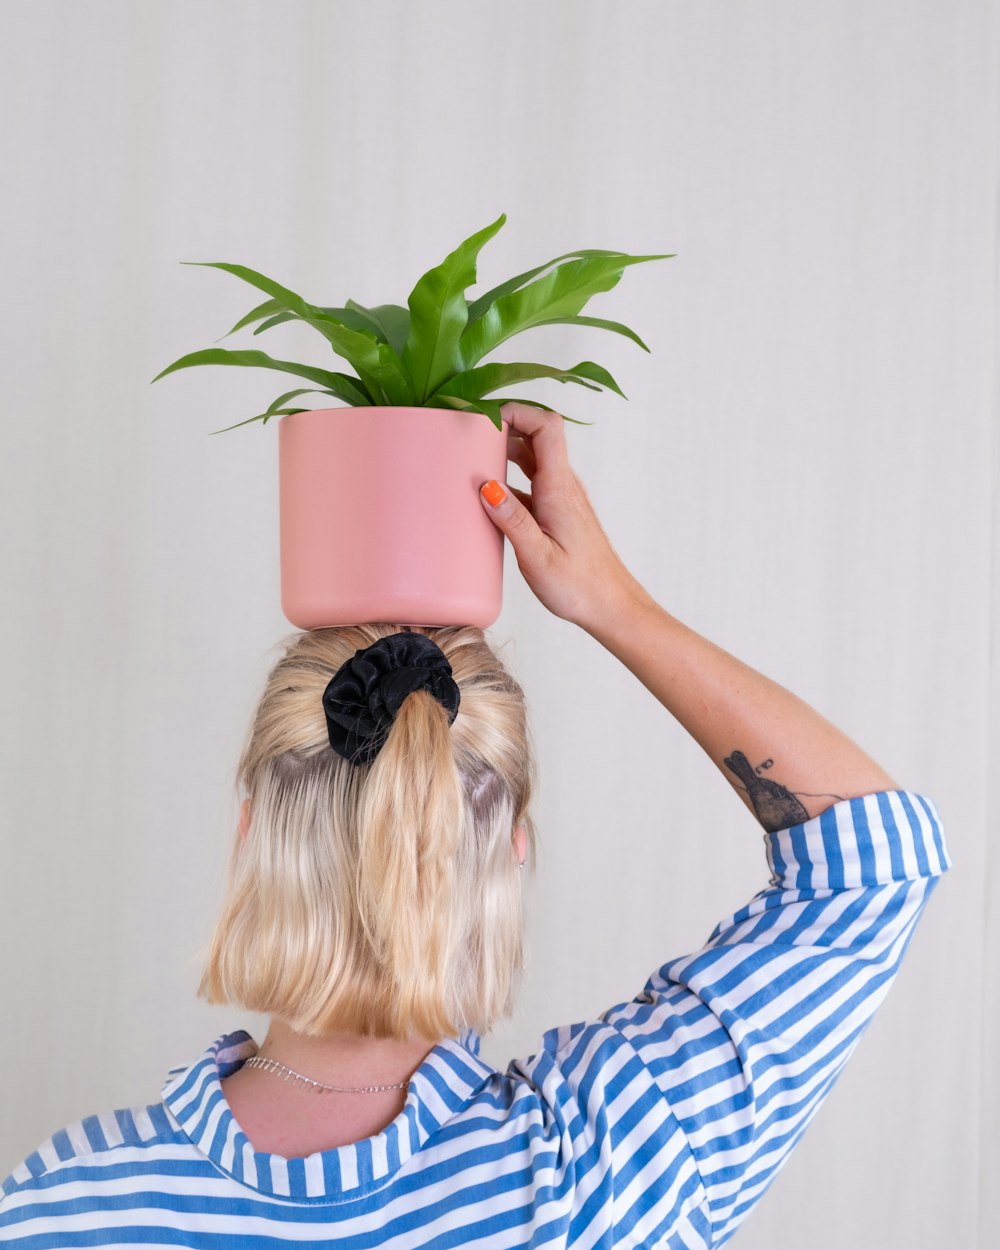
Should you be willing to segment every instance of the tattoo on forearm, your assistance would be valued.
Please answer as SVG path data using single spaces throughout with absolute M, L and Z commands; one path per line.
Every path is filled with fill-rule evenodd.
M 758 820 L 767 832 L 781 830 L 809 819 L 808 813 L 797 797 L 781 784 L 759 775 L 743 752 L 736 750 L 723 762 L 744 784 Z M 770 767 L 774 762 L 768 759 L 761 768 Z

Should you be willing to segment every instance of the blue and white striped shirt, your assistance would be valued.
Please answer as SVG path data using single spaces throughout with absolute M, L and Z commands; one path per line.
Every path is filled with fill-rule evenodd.
M 375 1137 L 294 1159 L 255 1151 L 228 1108 L 220 1082 L 258 1048 L 243 1029 L 219 1037 L 195 1060 L 169 1071 L 160 1102 L 88 1116 L 51 1136 L 2 1182 L 0 1244 L 34 1250 L 82 1246 L 184 1246 L 258 1250 L 300 1244 L 346 1248 L 607 1246 L 702 1249 L 724 1245 L 765 1192 L 832 1086 L 891 984 L 923 907 L 949 860 L 936 810 L 930 800 L 909 791 L 888 791 L 837 803 L 819 816 L 764 837 L 772 883 L 719 925 L 699 952 L 660 966 L 637 996 L 590 1020 L 548 1030 L 538 1052 L 498 1071 L 479 1058 L 479 1037 L 473 1030 L 434 1046 L 414 1075 L 401 1114 Z

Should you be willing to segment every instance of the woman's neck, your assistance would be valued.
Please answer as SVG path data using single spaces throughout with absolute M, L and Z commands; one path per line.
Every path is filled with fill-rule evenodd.
M 272 1017 L 267 1034 L 258 1054 L 265 1058 L 270 1058 L 315 1081 L 325 1084 L 353 1087 L 401 1083 L 409 1079 L 436 1043 L 422 1038 L 399 1039 L 367 1037 L 338 1030 L 315 1036 L 299 1033 L 278 1017 Z
M 222 1081 L 225 1097 L 235 1119 L 255 1150 L 295 1158 L 376 1136 L 404 1110 L 407 1094 L 406 1088 L 360 1093 L 321 1093 L 268 1070 L 243 1066 Z M 398 1040 L 369 1038 L 339 1031 L 314 1038 L 297 1032 L 273 1016 L 266 1037 L 258 1053 L 322 1084 L 340 1086 L 399 1085 L 409 1079 L 435 1044 L 423 1039 Z

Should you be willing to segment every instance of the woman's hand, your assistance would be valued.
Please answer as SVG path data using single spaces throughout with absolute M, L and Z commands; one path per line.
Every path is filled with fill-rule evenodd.
M 520 467 L 531 483 L 531 493 L 500 483 L 506 493 L 500 502 L 493 506 L 480 488 L 483 505 L 493 521 L 511 542 L 520 570 L 537 598 L 554 614 L 589 630 L 594 622 L 626 593 L 645 593 L 618 557 L 600 524 L 583 485 L 569 464 L 563 420 L 560 414 L 509 401 L 500 410 L 509 423 L 507 458 Z

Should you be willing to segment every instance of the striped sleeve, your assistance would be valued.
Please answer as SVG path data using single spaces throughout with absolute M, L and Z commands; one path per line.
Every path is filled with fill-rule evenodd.
M 701 951 L 666 963 L 651 975 L 640 995 L 605 1012 L 600 1018 L 625 1037 L 667 1102 L 697 1163 L 712 1246 L 725 1244 L 767 1189 L 832 1086 L 891 985 L 922 910 L 950 861 L 935 806 L 926 797 L 906 791 L 888 791 L 838 802 L 814 819 L 764 836 L 771 885 L 716 927 Z

